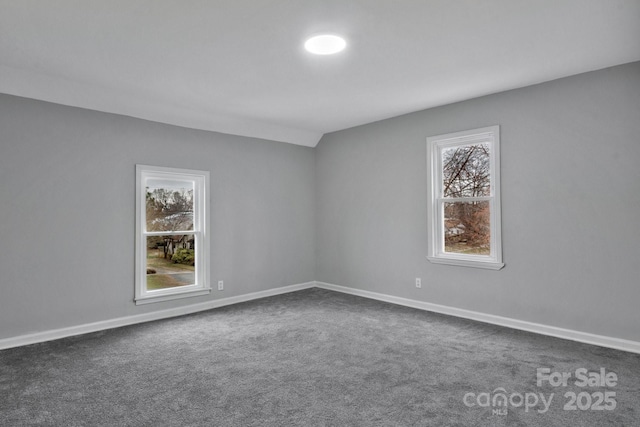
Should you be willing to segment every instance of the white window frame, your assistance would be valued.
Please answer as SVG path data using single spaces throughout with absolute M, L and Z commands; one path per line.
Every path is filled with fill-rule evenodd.
M 210 252 L 209 219 L 209 171 L 203 171 L 144 165 L 137 164 L 136 169 L 136 258 L 135 301 L 136 305 L 165 301 L 181 298 L 205 295 L 211 293 L 209 256 Z M 147 248 L 147 236 L 177 234 L 173 232 L 150 232 L 146 230 L 146 183 L 148 179 L 167 179 L 193 182 L 194 188 L 194 219 L 193 230 L 189 230 L 188 234 L 194 234 L 195 254 L 195 283 L 191 285 L 155 290 L 147 290 L 146 268 Z
M 428 260 L 433 263 L 498 270 L 504 267 L 502 259 L 500 184 L 500 132 L 499 125 L 482 128 L 434 136 L 427 138 L 427 163 L 429 180 L 428 187 L 428 206 L 427 215 L 429 235 L 428 250 Z M 449 148 L 488 143 L 490 147 L 490 195 L 485 197 L 443 198 L 442 180 L 442 150 Z M 444 203 L 448 201 L 488 201 L 490 206 L 490 255 L 470 254 L 460 254 L 445 251 Z

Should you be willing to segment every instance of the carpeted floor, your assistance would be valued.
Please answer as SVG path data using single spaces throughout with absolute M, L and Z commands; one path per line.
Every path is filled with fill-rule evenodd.
M 611 350 L 455 318 L 315 288 L 208 311 L 192 315 L 0 351 L 0 426 L 50 425 L 55 426 L 319 426 L 635 426 L 640 425 L 640 355 Z M 552 380 L 560 379 L 562 371 L 570 374 L 566 385 L 536 384 L 537 368 L 549 368 Z M 593 386 L 580 387 L 575 384 L 583 367 L 593 378 Z M 615 385 L 610 373 L 607 385 L 596 384 L 601 368 L 616 375 Z M 572 392 L 578 398 L 572 406 Z

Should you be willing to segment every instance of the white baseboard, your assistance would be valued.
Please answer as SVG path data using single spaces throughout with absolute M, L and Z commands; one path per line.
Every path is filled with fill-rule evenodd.
M 0 339 L 0 350 L 48 341 L 78 335 L 162 319 L 184 315 L 256 299 L 277 295 L 315 287 L 315 281 L 287 286 L 231 297 L 214 300 L 175 308 L 168 309 L 137 315 L 129 316 L 59 329 L 51 330 L 13 337 Z
M 32 344 L 114 328 L 184 315 L 257 299 L 316 287 L 433 312 L 482 322 L 540 334 L 635 353 L 640 354 L 640 342 L 627 340 L 582 332 L 488 314 L 414 300 L 322 282 L 307 282 L 231 297 L 225 298 L 169 309 L 64 328 L 7 338 L 0 340 L 0 350 Z
M 321 282 L 315 282 L 316 286 L 320 288 L 349 294 L 433 312 L 482 322 L 564 339 L 640 354 L 640 342 L 587 333 L 509 318 L 472 311 L 393 296 L 379 293 Z

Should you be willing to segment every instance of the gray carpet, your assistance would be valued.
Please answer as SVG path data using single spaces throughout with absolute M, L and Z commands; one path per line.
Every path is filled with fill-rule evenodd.
M 640 355 L 566 341 L 450 317 L 314 288 L 203 312 L 197 314 L 1 351 L 0 356 L 0 426 L 50 425 L 55 426 L 454 426 L 506 425 L 511 426 L 640 426 Z M 536 369 L 546 367 L 558 372 L 574 372 L 581 367 L 596 373 L 602 367 L 618 376 L 616 386 L 577 387 L 573 376 L 565 386 L 536 385 Z M 613 410 L 593 410 L 586 404 L 603 392 L 615 393 Z M 565 410 L 566 392 L 585 393 L 579 402 L 583 409 Z M 512 401 L 505 406 L 485 406 L 500 387 Z M 554 394 L 546 413 L 542 402 L 534 405 L 533 394 L 548 397 Z M 529 399 L 530 407 L 526 408 L 522 399 Z

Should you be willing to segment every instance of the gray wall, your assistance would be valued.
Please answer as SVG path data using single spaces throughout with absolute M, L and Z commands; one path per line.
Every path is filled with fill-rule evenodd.
M 315 217 L 314 150 L 310 148 L 193 130 L 4 95 L 0 97 L 0 338 L 100 321 L 310 281 L 314 279 L 315 257 Z M 214 287 L 217 280 L 225 280 L 225 291 L 171 302 L 134 306 L 135 163 L 207 170 L 211 171 L 211 270 Z
M 640 341 L 640 113 L 640 62 L 415 113 L 326 135 L 316 148 L 317 218 L 317 257 L 316 280 L 381 293 L 591 333 Z M 426 195 L 426 137 L 497 124 L 501 126 L 502 200 L 504 270 L 494 271 L 431 264 L 427 260 Z M 415 289 L 414 278 L 422 277 L 423 289 Z
M 0 338 L 105 320 L 315 280 L 597 334 L 640 341 L 640 284 L 640 62 L 394 118 L 325 136 L 316 149 L 182 128 L 0 94 Z M 134 305 L 134 184 L 136 163 L 211 170 L 212 281 L 225 280 L 225 292 L 214 291 L 210 296 L 139 306 Z M 505 269 L 494 271 L 430 264 L 426 259 L 426 136 L 501 124 L 502 142 L 503 238 Z M 414 288 L 415 277 L 423 278 L 423 289 Z

